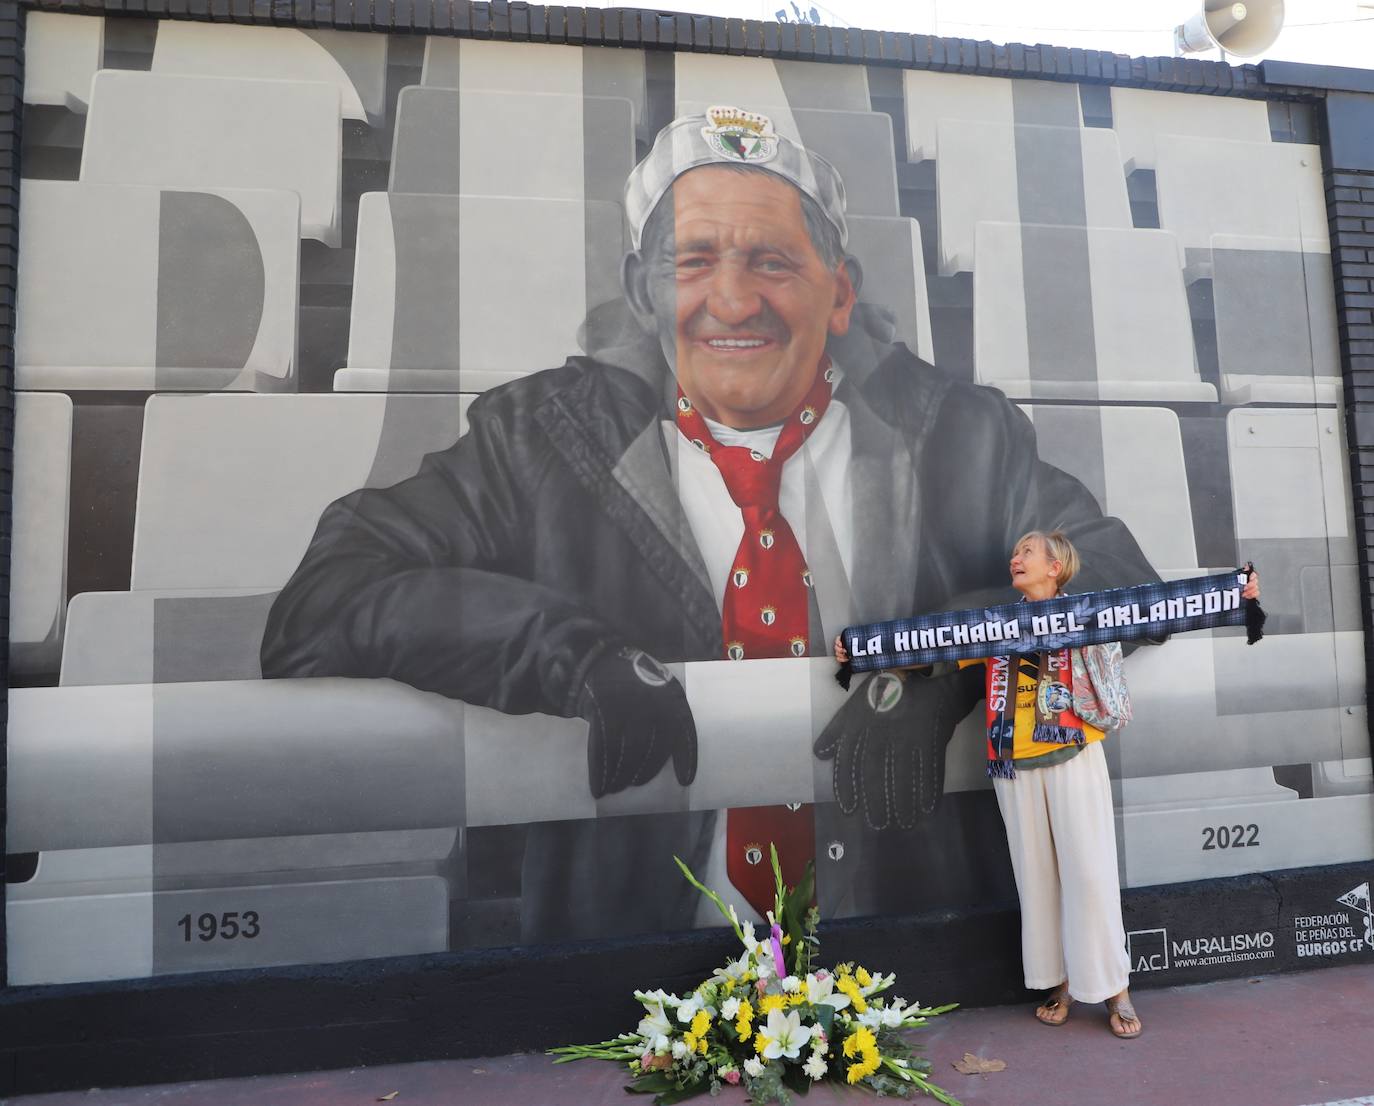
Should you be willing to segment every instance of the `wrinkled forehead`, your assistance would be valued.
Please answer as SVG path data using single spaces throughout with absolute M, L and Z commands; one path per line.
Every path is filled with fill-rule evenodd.
M 765 170 L 703 165 L 680 175 L 661 199 L 646 224 L 644 242 L 645 250 L 676 248 L 680 250 L 695 242 L 724 242 L 760 244 L 787 241 L 809 244 L 802 203 L 802 194 L 793 184 Z

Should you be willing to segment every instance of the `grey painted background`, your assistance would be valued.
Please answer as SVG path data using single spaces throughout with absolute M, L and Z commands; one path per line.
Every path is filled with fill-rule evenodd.
M 34 874 L 8 888 L 9 981 L 35 983 L 390 955 L 542 938 L 529 904 L 551 892 L 528 855 L 536 827 L 554 822 L 580 841 L 609 819 L 672 817 L 752 802 L 828 801 L 829 773 L 810 745 L 842 701 L 823 659 L 727 663 L 683 652 L 681 675 L 701 738 L 701 772 L 686 794 L 667 772 L 648 785 L 594 801 L 586 785 L 585 723 L 540 713 L 508 714 L 383 680 L 263 680 L 258 653 L 272 599 L 293 574 L 327 504 L 359 488 L 388 488 L 464 433 L 471 398 L 608 343 L 618 332 L 623 180 L 659 128 L 680 113 L 723 101 L 759 110 L 833 162 L 845 178 L 865 301 L 890 321 L 893 337 L 952 377 L 998 388 L 1029 415 L 1043 459 L 1076 477 L 1106 513 L 1123 519 L 1157 573 L 1188 575 L 1254 558 L 1263 573 L 1271 636 L 1256 650 L 1226 631 L 1188 636 L 1128 660 L 1138 720 L 1108 747 L 1118 790 L 1122 884 L 1136 886 L 1372 857 L 1363 655 L 1320 159 L 1305 107 L 1157 92 L 745 58 L 30 14 L 27 45 L 18 335 L 8 847 Z M 950 740 L 942 804 L 910 848 L 832 819 L 818 854 L 846 856 L 860 883 L 932 879 L 942 891 L 898 905 L 967 907 L 1011 895 L 975 711 Z M 612 893 L 578 933 L 620 932 L 629 905 Z M 591 519 L 559 536 L 573 551 L 599 548 Z M 832 914 L 863 910 L 859 897 L 837 897 Z M 615 843 L 593 856 L 614 867 Z

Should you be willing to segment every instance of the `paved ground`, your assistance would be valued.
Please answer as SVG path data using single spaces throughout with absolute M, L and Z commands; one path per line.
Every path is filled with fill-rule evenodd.
M 1140 1040 L 1120 1043 L 1109 1035 L 1101 1008 L 1075 1008 L 1068 1025 L 1055 1029 L 1039 1026 L 1024 1006 L 956 1011 L 922 1034 L 939 1083 L 973 1106 L 1374 1106 L 1374 964 L 1141 992 L 1135 1001 L 1147 1028 Z M 648 1099 L 626 1099 L 621 1075 L 612 1065 L 584 1062 L 554 1067 L 542 1056 L 514 1056 L 119 1090 L 96 1090 L 14 1098 L 13 1106 L 364 1106 L 395 1092 L 394 1106 L 623 1106 Z M 1004 1072 L 966 1077 L 951 1066 L 966 1052 L 1007 1062 Z M 870 1100 L 854 1096 L 812 1092 L 806 1106 Z M 714 1100 L 724 1106 L 742 1106 L 745 1095 L 736 1091 Z

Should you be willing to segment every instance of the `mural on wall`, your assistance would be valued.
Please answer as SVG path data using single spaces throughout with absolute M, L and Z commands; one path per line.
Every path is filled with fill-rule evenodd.
M 1371 784 L 1356 576 L 1320 158 L 1301 105 L 763 59 L 31 14 L 27 40 L 20 266 L 7 915 L 11 982 L 36 983 L 371 957 L 712 925 L 670 863 L 675 853 L 747 911 L 767 895 L 770 840 L 792 870 L 815 858 L 821 909 L 829 917 L 1007 905 L 1015 900 L 1003 831 L 985 774 L 978 671 L 835 685 L 828 642 L 844 625 L 1006 598 L 1008 546 L 1026 529 L 1064 525 L 1083 552 L 1082 589 L 1190 576 L 1253 559 L 1262 568 L 1271 636 L 1248 653 L 1238 629 L 1192 634 L 1129 657 L 1137 721 L 1107 748 L 1119 805 L 1122 880 L 1133 886 L 1371 857 Z

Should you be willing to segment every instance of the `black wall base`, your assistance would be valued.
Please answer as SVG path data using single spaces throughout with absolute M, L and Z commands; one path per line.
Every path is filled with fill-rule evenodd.
M 732 934 L 714 929 L 627 940 L 244 972 L 191 975 L 106 984 L 12 989 L 0 993 L 0 1094 L 191 1080 L 496 1054 L 602 1039 L 633 1027 L 640 1015 L 631 993 L 637 987 L 687 990 L 736 951 Z M 1127 891 L 1123 902 L 1137 989 L 1374 960 L 1367 913 L 1339 901 L 1374 878 L 1374 862 L 1289 871 Z M 1022 1001 L 1017 914 L 1011 909 L 957 917 L 938 915 L 836 922 L 822 929 L 824 961 L 854 960 L 898 974 L 900 993 L 909 999 L 976 1006 Z

